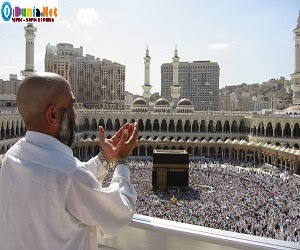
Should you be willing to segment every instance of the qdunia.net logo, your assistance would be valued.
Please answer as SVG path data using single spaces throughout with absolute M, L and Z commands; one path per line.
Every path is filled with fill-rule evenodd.
M 22 23 L 49 22 L 54 23 L 52 22 L 57 22 L 58 16 L 58 0 L 12 0 L 8 1 L 4 0 L 0 0 L 0 23 Z

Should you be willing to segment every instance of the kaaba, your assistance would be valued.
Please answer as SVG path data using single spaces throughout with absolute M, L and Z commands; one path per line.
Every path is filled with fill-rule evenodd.
M 154 150 L 153 157 L 152 185 L 153 189 L 157 189 L 164 190 L 167 188 L 174 188 L 185 189 L 189 187 L 189 154 L 184 150 Z

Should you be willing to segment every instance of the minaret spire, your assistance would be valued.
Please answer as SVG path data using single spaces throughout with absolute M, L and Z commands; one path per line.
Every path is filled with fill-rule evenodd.
M 34 71 L 34 42 L 36 35 L 37 28 L 33 26 L 33 24 L 29 22 L 25 28 L 24 26 L 26 43 L 25 63 L 25 70 L 21 71 L 21 73 L 25 78 L 28 74 L 29 75 L 36 71 Z
M 178 56 L 177 43 L 175 46 L 174 57 L 178 57 Z
M 172 64 L 173 66 L 173 84 L 171 87 L 171 95 L 173 103 L 173 104 L 174 109 L 179 99 L 180 95 L 180 91 L 179 80 L 178 81 L 179 75 L 179 58 L 177 49 L 177 45 L 176 44 L 175 48 L 173 60 Z
M 295 73 L 291 74 L 292 85 L 293 95 L 293 104 L 296 105 L 300 105 L 300 9 L 299 11 L 299 16 L 297 19 L 297 25 L 295 29 L 293 30 L 294 34 L 295 48 L 295 67 L 294 72 Z
M 151 90 L 152 86 L 150 84 L 150 62 L 151 58 L 149 54 L 148 44 L 147 43 L 146 55 L 145 53 L 144 62 L 145 68 L 144 79 L 143 92 L 143 96 L 149 103 L 151 95 Z

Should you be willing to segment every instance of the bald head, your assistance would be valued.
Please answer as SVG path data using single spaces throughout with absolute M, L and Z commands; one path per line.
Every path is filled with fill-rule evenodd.
M 18 109 L 28 129 L 29 128 L 34 128 L 38 127 L 42 123 L 45 118 L 45 111 L 49 105 L 56 105 L 60 103 L 63 99 L 67 92 L 71 92 L 69 83 L 62 77 L 56 74 L 52 73 L 45 73 L 37 73 L 26 77 L 21 83 L 18 88 L 16 98 Z

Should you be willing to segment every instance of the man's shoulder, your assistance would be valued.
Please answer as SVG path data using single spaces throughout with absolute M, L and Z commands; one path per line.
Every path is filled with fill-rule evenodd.
M 4 154 L 4 158 L 5 158 L 10 155 L 20 154 L 19 153 L 21 148 L 20 147 L 22 143 L 22 142 L 26 139 L 22 138 L 20 140 L 16 142 L 13 146 L 9 148 L 7 152 Z
M 71 153 L 67 153 L 64 151 L 60 151 L 55 148 L 49 148 L 26 141 L 26 139 L 22 138 L 12 147 L 8 151 L 5 155 L 5 158 L 7 158 L 7 161 L 16 161 L 25 167 L 45 169 L 46 168 L 53 171 L 57 170 L 57 171 L 71 174 L 77 169 L 79 164 L 76 159 Z

